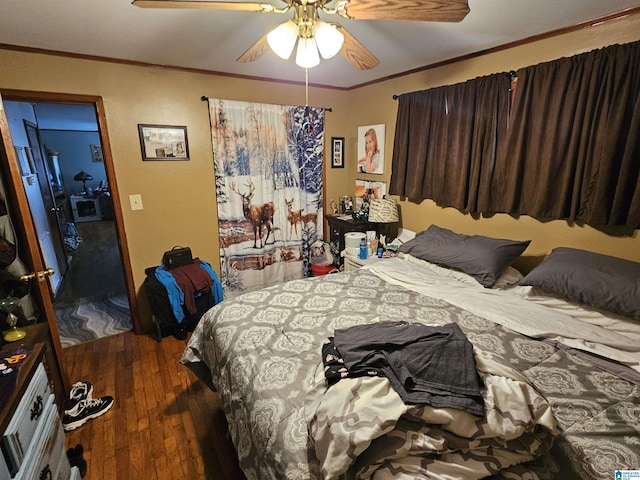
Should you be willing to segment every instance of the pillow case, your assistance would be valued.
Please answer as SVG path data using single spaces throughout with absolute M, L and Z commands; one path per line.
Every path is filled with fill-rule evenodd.
M 519 285 L 530 285 L 583 304 L 640 320 L 640 263 L 606 255 L 567 247 L 559 247 L 552 250 L 550 255 L 519 282 Z
M 400 247 L 399 251 L 441 266 L 460 270 L 472 276 L 482 285 L 489 288 L 493 286 L 504 271 L 527 247 L 531 241 L 517 241 L 493 238 L 476 235 L 462 235 L 432 224 L 428 229 L 418 233 L 415 238 L 405 243 Z
M 498 278 L 495 284 L 490 288 L 497 289 L 505 289 L 518 284 L 519 282 L 524 276 L 521 272 L 512 266 L 508 266 L 504 271 Z
M 401 257 L 417 262 L 426 266 L 434 272 L 441 276 L 454 279 L 462 283 L 473 286 L 481 287 L 478 281 L 472 276 L 459 270 L 442 266 L 420 259 L 409 254 L 404 254 L 400 253 Z M 501 289 L 516 288 L 519 282 L 524 276 L 521 272 L 509 265 L 505 270 L 498 278 L 494 285 L 490 288 L 495 289 Z M 529 287 L 517 287 L 520 288 L 531 288 Z

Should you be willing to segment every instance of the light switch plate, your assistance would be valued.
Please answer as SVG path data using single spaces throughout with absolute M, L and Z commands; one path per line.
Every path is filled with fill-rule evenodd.
M 140 194 L 131 194 L 133 195 L 129 195 L 131 210 L 143 210 L 143 206 L 142 199 Z

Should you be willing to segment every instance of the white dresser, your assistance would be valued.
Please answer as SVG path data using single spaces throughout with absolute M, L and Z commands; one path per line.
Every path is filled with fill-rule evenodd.
M 102 216 L 98 197 L 90 196 L 71 195 L 70 200 L 74 221 L 76 223 L 81 222 L 101 220 Z
M 52 391 L 51 382 L 43 363 L 43 344 L 37 344 L 19 368 L 19 375 L 14 392 L 9 401 L 2 411 L 2 432 L 0 464 L 0 480 L 63 480 L 80 478 L 78 469 L 70 467 L 65 448 L 65 434 Z

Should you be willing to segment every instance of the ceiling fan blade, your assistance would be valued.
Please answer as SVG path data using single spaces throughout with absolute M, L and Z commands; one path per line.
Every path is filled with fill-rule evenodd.
M 468 0 L 347 0 L 343 2 L 339 2 L 335 10 L 346 18 L 362 19 L 395 20 L 434 21 L 443 22 L 461 22 L 469 12 Z
M 253 62 L 263 55 L 268 48 L 267 37 L 268 33 L 263 36 L 243 53 L 236 61 L 243 63 Z
M 206 0 L 133 0 L 131 4 L 143 8 L 173 8 L 196 9 L 210 9 L 231 10 L 273 13 L 277 9 L 272 5 L 263 3 L 245 2 L 229 2 L 221 1 L 221 2 Z
M 363 71 L 373 69 L 379 65 L 379 60 L 342 26 L 334 23 L 334 25 L 344 34 L 344 43 L 339 53 L 358 70 Z

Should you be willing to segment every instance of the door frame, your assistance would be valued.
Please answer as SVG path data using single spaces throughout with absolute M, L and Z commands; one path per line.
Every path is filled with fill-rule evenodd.
M 113 204 L 114 221 L 120 254 L 134 332 L 138 334 L 142 333 L 134 281 L 120 198 L 116 178 L 103 101 L 101 96 L 50 92 L 16 90 L 0 88 L 0 110 L 4 110 L 3 100 L 84 105 L 89 105 L 95 108 L 99 134 L 102 147 L 104 166 Z M 22 212 L 29 212 L 27 199 L 22 188 L 15 188 L 16 184 L 22 186 L 22 181 L 15 149 L 10 152 L 4 152 L 8 162 L 12 182 L 16 191 L 16 204 Z M 27 225 L 27 243 L 29 244 L 31 257 L 32 264 L 38 272 L 45 269 L 38 248 L 38 244 L 34 226 L 30 215 L 23 215 L 23 220 Z M 62 350 L 56 318 L 51 298 L 49 294 L 45 302 L 46 316 L 56 341 L 56 348 Z M 0 124 L 0 133 L 7 144 L 7 137 L 12 147 L 13 145 L 7 125 Z M 95 270 L 99 271 L 99 265 L 97 261 Z M 0 142 L 0 150 L 3 150 L 2 142 Z M 37 247 L 35 251 L 31 251 L 33 246 Z

